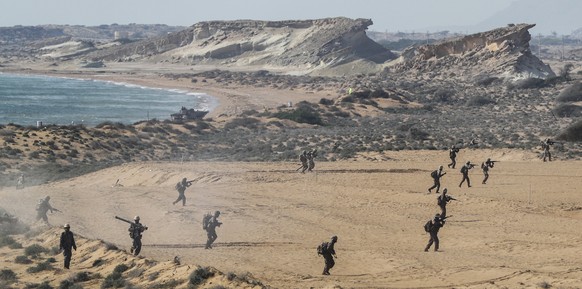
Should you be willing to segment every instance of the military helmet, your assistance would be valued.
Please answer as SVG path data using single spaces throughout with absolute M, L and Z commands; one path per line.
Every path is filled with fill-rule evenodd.
M 302 154 L 306 154 L 307 152 L 308 151 L 304 150 L 303 149 Z
M 447 194 L 446 193 L 448 192 L 447 188 L 444 188 L 443 191 L 443 193 Z
M 467 161 L 466 164 L 469 165 L 470 165 L 470 161 Z
M 487 162 L 490 162 L 492 160 L 489 158 L 487 158 Z
M 187 178 L 183 178 L 182 181 L 185 182 L 187 181 Z
M 45 200 L 49 201 L 47 200 L 50 200 L 50 196 L 47 196 L 46 195 Z
M 439 168 L 439 170 L 443 170 L 443 166 L 441 166 L 443 165 L 439 166 L 438 170 Z
M 221 215 L 220 214 L 220 211 L 216 210 L 218 211 L 215 211 L 214 215 L 217 216 Z
M 331 237 L 332 242 L 333 241 L 337 241 L 338 237 L 334 235 L 334 236 Z
M 135 221 L 139 221 L 140 219 L 140 217 L 139 216 L 135 216 L 134 219 Z
M 438 219 L 442 216 L 438 213 L 436 214 L 435 215 L 435 219 Z
M 63 228 L 68 229 L 70 228 L 70 226 L 68 223 L 64 225 Z

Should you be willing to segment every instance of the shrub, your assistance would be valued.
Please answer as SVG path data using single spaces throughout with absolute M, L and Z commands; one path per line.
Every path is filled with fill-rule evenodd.
M 321 117 L 318 111 L 314 109 L 310 106 L 306 104 L 301 103 L 297 109 L 290 111 L 280 111 L 274 114 L 273 116 L 280 119 L 287 119 L 292 120 L 299 123 L 318 124 L 319 125 L 323 124 Z
M 91 273 L 84 271 L 80 272 L 79 272 L 74 276 L 73 280 L 76 282 L 84 282 L 88 281 L 92 279 Z
M 32 262 L 27 256 L 21 255 L 16 257 L 14 262 L 18 264 L 31 264 Z
M 488 97 L 482 96 L 474 96 L 467 101 L 467 105 L 470 106 L 482 106 L 495 103 L 495 101 Z
M 542 88 L 546 86 L 546 82 L 544 79 L 536 78 L 529 78 L 525 79 L 519 80 L 509 84 L 506 86 L 510 89 L 527 89 Z
M 553 110 L 554 114 L 559 117 L 577 117 L 582 116 L 582 107 L 581 107 L 577 105 L 565 103 L 559 103 Z
M 84 288 L 80 285 L 74 283 L 74 281 L 68 280 L 64 280 L 60 283 L 59 288 L 60 289 L 81 289 Z
M 211 271 L 209 267 L 199 267 L 189 275 L 189 284 L 194 285 L 198 285 L 200 284 L 210 277 L 214 276 L 214 272 Z
M 576 142 L 582 141 L 582 121 L 578 121 L 573 124 L 561 132 L 560 133 L 557 137 L 558 140 L 571 141 L 578 141 Z
M 576 82 L 568 87 L 561 91 L 556 100 L 562 102 L 575 102 L 582 101 L 582 83 L 580 82 Z
M 48 251 L 49 250 L 37 244 L 33 244 L 25 248 L 24 252 L 26 256 L 31 256 L 35 257 L 41 254 L 42 253 L 47 253 Z
M 11 237 L 9 236 L 0 236 L 0 247 L 8 246 L 13 244 L 17 242 Z
M 333 105 L 334 101 L 329 99 L 323 98 L 321 98 L 319 102 L 319 104 L 326 105 L 326 106 L 331 105 Z
M 257 124 L 260 123 L 260 120 L 253 118 L 248 117 L 244 117 L 242 118 L 236 118 L 231 121 L 224 126 L 224 128 L 228 130 L 233 129 L 239 127 L 245 127 L 251 129 L 255 129 L 257 128 Z
M 126 284 L 125 280 L 123 278 L 121 273 L 117 272 L 113 272 L 105 278 L 102 284 L 101 283 L 101 288 L 120 288 L 125 286 Z
M 36 266 L 27 268 L 26 272 L 31 273 L 35 273 L 48 270 L 52 270 L 53 268 L 51 263 L 47 261 L 39 263 Z
M 9 269 L 4 269 L 0 271 L 0 280 L 5 281 L 10 281 L 8 282 L 16 281 L 17 277 L 16 273 Z

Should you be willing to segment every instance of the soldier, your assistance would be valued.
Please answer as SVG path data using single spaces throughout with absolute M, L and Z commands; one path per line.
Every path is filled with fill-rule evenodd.
M 462 173 L 463 177 L 463 178 L 460 184 L 459 185 L 460 188 L 465 180 L 466 180 L 469 188 L 470 186 L 471 188 L 470 182 L 469 175 L 468 177 L 469 170 L 473 168 L 475 165 L 470 163 L 470 161 L 466 161 L 468 162 L 461 168 L 460 172 Z
M 173 206 L 174 205 L 180 201 L 181 199 L 184 207 L 186 202 L 185 192 L 186 188 L 190 187 L 192 183 L 192 181 L 187 181 L 187 178 L 183 178 L 181 182 L 177 183 L 175 187 L 179 194 L 178 198 L 173 202 Z
M 24 187 L 24 174 L 21 174 L 17 180 L 16 187 L 17 191 L 19 189 L 23 189 Z
M 308 171 L 311 172 L 315 166 L 314 159 L 317 155 L 317 150 L 313 150 L 315 151 L 311 151 L 307 154 L 308 166 Z
M 302 166 L 301 169 L 303 170 L 300 172 L 304 173 L 308 168 L 308 163 L 307 152 L 304 150 L 300 156 L 299 158 L 301 162 Z
M 52 207 L 49 202 L 50 200 L 50 196 L 46 196 L 45 198 L 40 200 L 36 207 L 37 213 L 37 218 L 36 216 L 37 221 L 41 219 L 48 225 L 49 225 L 47 214 L 50 209 L 50 213 L 56 212 L 54 211 L 59 212 L 59 210 L 55 208 Z
M 440 228 L 444 226 L 445 222 L 445 218 L 441 218 L 441 214 L 436 214 L 433 220 L 429 221 L 428 222 L 425 226 L 425 230 L 430 234 L 430 239 L 427 245 L 424 250 L 426 253 L 429 250 L 433 243 L 435 244 L 434 251 L 438 251 L 439 247 L 438 230 L 439 232 Z
M 130 237 L 133 239 L 132 248 L 131 246 L 130 252 L 137 256 L 140 253 L 142 245 L 141 238 L 142 240 L 142 233 L 149 228 L 140 223 L 140 217 L 135 215 L 134 219 L 134 223 L 131 223 L 130 228 L 128 229 Z
M 453 168 L 454 170 L 456 163 L 456 159 L 457 153 L 461 150 L 454 145 L 450 148 L 449 152 L 449 156 L 451 160 L 451 163 L 449 164 L 448 165 L 449 168 Z
M 439 168 L 431 173 L 431 177 L 433 178 L 434 184 L 433 186 L 428 189 L 429 193 L 431 193 L 431 190 L 435 188 L 436 188 L 436 193 L 439 193 L 440 187 L 440 178 L 446 174 L 446 172 L 443 172 L 443 166 L 439 166 Z
M 546 162 L 546 158 L 548 158 L 550 162 L 552 161 L 551 157 L 550 148 L 551 145 L 555 145 L 553 144 L 556 143 L 549 138 L 548 138 L 544 140 L 541 145 L 543 150 L 543 161 Z
M 490 168 L 493 168 L 494 164 L 495 161 L 491 161 L 491 160 L 489 157 L 484 163 L 483 162 L 481 166 L 484 176 L 484 180 L 483 178 L 482 184 L 486 184 L 487 179 L 488 181 L 489 174 L 488 172 Z
M 446 204 L 452 200 L 457 200 L 446 193 L 449 191 L 445 187 L 442 193 L 437 199 L 437 203 L 440 208 L 441 208 L 441 212 L 440 216 L 443 218 L 447 217 L 446 216 Z
M 213 243 L 217 238 L 216 227 L 221 227 L 219 226 L 223 224 L 216 219 L 220 216 L 220 211 L 215 211 L 214 215 L 213 216 L 209 221 L 207 225 L 205 230 L 207 231 L 207 242 L 205 248 L 206 249 L 212 249 L 212 245 Z
M 60 239 L 60 248 L 63 252 L 64 258 L 64 268 L 69 269 L 71 259 L 72 255 L 72 249 L 77 250 L 73 234 L 70 230 L 70 225 L 65 223 L 64 228 L 64 232 L 61 234 Z
M 325 242 L 321 244 L 318 248 L 318 254 L 323 256 L 325 261 L 325 264 L 322 275 L 330 275 L 330 274 L 329 270 L 333 268 L 335 264 L 334 257 L 337 258 L 334 246 L 338 239 L 338 237 L 336 236 L 332 236 L 330 242 Z

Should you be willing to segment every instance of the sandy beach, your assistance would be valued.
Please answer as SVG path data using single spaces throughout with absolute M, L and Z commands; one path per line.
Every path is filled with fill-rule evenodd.
M 447 169 L 442 183 L 457 200 L 448 206 L 451 217 L 440 233 L 441 252 L 423 252 L 429 236 L 423 232 L 422 225 L 438 211 L 435 193 L 428 194 L 427 189 L 431 184 L 430 170 L 448 162 L 446 152 L 425 151 L 411 152 L 390 152 L 384 155 L 370 155 L 357 161 L 318 162 L 314 173 L 296 173 L 296 163 L 219 163 L 199 162 L 175 163 L 130 163 L 72 179 L 17 191 L 8 187 L 0 192 L 3 202 L 11 212 L 28 222 L 33 222 L 33 208 L 37 199 L 50 194 L 54 206 L 64 213 L 49 215 L 51 224 L 70 223 L 76 232 L 93 239 L 102 239 L 129 251 L 130 244 L 125 223 L 114 220 L 115 215 L 129 217 L 137 215 L 151 228 L 144 233 L 142 256 L 166 262 L 179 255 L 184 263 L 214 266 L 222 272 L 250 272 L 266 284 L 279 288 L 393 288 L 534 288 L 545 282 L 557 288 L 575 288 L 582 283 L 582 272 L 577 264 L 582 242 L 576 229 L 582 224 L 581 203 L 577 189 L 582 186 L 580 161 L 542 163 L 533 152 L 502 150 L 463 150 L 458 158 L 476 160 L 491 156 L 500 161 L 491 172 L 488 184 L 481 185 L 482 174 L 476 168 L 471 173 L 472 187 L 457 187 L 461 177 L 458 170 Z M 320 276 L 324 260 L 316 255 L 315 246 L 334 235 L 340 237 L 336 247 L 338 258 L 331 276 Z M 202 215 L 216 210 L 222 211 L 217 243 L 213 250 L 202 249 L 207 236 L 201 227 Z M 184 176 L 196 181 L 187 191 L 187 206 L 171 205 L 177 196 L 172 186 Z M 120 186 L 113 186 L 118 178 Z

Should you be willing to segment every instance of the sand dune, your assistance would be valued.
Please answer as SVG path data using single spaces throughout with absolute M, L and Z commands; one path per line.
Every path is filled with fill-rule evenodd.
M 167 262 L 177 255 L 186 264 L 212 266 L 223 272 L 250 272 L 264 283 L 277 288 L 330 288 L 335 286 L 353 288 L 535 288 L 544 282 L 556 288 L 575 288 L 582 284 L 582 270 L 579 265 L 582 242 L 577 229 L 582 225 L 582 200 L 577 189 L 582 186 L 582 167 L 579 161 L 542 163 L 533 152 L 504 150 L 500 151 L 462 150 L 457 160 L 479 162 L 490 156 L 501 161 L 491 170 L 488 185 L 481 185 L 482 173 L 476 168 L 471 173 L 473 188 L 458 187 L 461 177 L 458 170 L 448 170 L 442 184 L 460 201 L 449 204 L 448 214 L 452 216 L 440 233 L 441 252 L 422 252 L 428 238 L 421 226 L 438 211 L 435 194 L 428 194 L 427 189 L 431 184 L 430 171 L 449 160 L 445 151 L 391 152 L 386 155 L 366 155 L 357 161 L 319 162 L 314 173 L 303 174 L 295 172 L 296 163 L 228 163 L 224 162 L 152 163 L 133 163 L 111 168 L 69 180 L 18 190 L 6 188 L 1 191 L 2 205 L 25 221 L 33 222 L 35 201 L 46 195 L 51 195 L 53 205 L 64 212 L 49 215 L 52 224 L 70 223 L 74 231 L 92 239 L 101 239 L 128 250 L 131 244 L 125 223 L 115 220 L 115 215 L 131 218 L 137 214 L 150 229 L 144 233 L 142 256 Z M 315 246 L 333 235 L 340 236 L 336 248 L 338 259 L 331 276 L 320 276 L 324 259 L 316 257 Z M 200 226 L 203 213 L 220 210 L 224 225 L 219 228 L 217 246 L 211 250 L 202 249 L 207 236 Z M 186 193 L 188 200 L 186 206 L 172 205 L 177 195 L 173 187 L 183 176 L 196 181 Z M 79 259 L 73 258 L 72 267 L 83 266 Z M 118 178 L 121 186 L 113 186 Z M 88 241 L 78 247 L 90 246 Z M 94 254 L 105 254 L 97 249 Z

